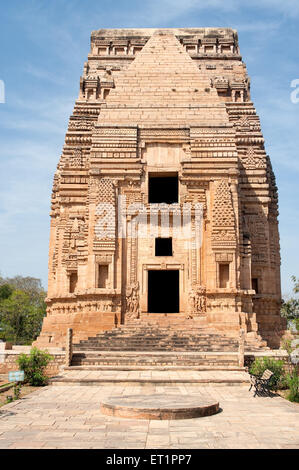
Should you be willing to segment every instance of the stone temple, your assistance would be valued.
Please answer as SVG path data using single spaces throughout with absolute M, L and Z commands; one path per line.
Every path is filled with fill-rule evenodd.
M 270 160 L 266 153 L 259 118 L 250 97 L 250 80 L 239 50 L 237 31 L 227 28 L 182 28 L 178 29 L 103 29 L 92 32 L 90 52 L 81 77 L 79 95 L 69 122 L 62 154 L 54 178 L 52 198 L 47 312 L 37 346 L 64 346 L 67 328 L 72 328 L 75 342 L 83 341 L 107 331 L 148 324 L 162 325 L 176 331 L 212 331 L 232 340 L 245 330 L 246 340 L 276 348 L 286 326 L 280 316 L 281 296 L 277 190 Z

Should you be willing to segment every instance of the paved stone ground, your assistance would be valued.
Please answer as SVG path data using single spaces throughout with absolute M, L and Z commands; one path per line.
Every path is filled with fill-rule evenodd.
M 291 403 L 278 396 L 272 397 L 253 397 L 253 393 L 248 391 L 248 386 L 190 386 L 184 385 L 160 386 L 151 384 L 143 386 L 49 386 L 35 392 L 21 400 L 0 408 L 0 449 L 27 448 L 113 448 L 117 449 L 132 448 L 155 448 L 178 449 L 188 448 L 205 449 L 284 449 L 299 448 L 299 406 Z M 204 394 L 208 393 L 220 402 L 221 413 L 208 417 L 181 420 L 161 421 L 137 420 L 116 418 L 102 415 L 99 408 L 101 398 L 116 395 L 163 393 L 162 394 L 178 393 L 184 396 Z

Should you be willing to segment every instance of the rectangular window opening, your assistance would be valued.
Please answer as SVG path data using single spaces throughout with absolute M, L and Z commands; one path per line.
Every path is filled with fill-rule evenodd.
M 172 238 L 156 238 L 155 241 L 155 256 L 171 256 L 173 255 L 172 246 Z
M 99 265 L 98 268 L 98 288 L 105 288 L 107 287 L 108 277 L 108 265 Z
M 219 287 L 222 288 L 228 288 L 229 286 L 229 264 L 219 264 Z
M 252 289 L 255 290 L 256 294 L 260 293 L 259 292 L 258 285 L 258 278 L 252 278 Z
M 77 272 L 74 272 L 70 274 L 69 279 L 69 291 L 70 293 L 74 293 L 76 289 L 77 285 L 78 277 Z
M 159 174 L 155 173 L 149 175 L 149 184 L 148 203 L 165 203 L 167 204 L 178 203 L 178 173 L 163 173 Z

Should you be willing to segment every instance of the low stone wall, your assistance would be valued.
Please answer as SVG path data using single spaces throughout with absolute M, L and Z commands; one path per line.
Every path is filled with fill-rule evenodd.
M 255 358 L 258 358 L 269 357 L 276 360 L 280 360 L 284 361 L 284 369 L 287 373 L 289 367 L 288 356 L 287 351 L 286 351 L 282 349 L 278 349 L 276 350 L 270 350 L 255 352 L 246 352 L 244 356 L 244 364 L 246 367 L 250 367 Z
M 11 371 L 15 371 L 19 369 L 17 362 L 17 360 L 20 354 L 23 353 L 29 354 L 31 347 L 29 346 L 12 346 L 12 349 L 0 349 L 0 374 L 6 374 Z M 47 350 L 54 358 L 47 367 L 45 371 L 46 375 L 50 377 L 57 375 L 61 367 L 65 362 L 65 351 L 62 350 L 47 348 Z

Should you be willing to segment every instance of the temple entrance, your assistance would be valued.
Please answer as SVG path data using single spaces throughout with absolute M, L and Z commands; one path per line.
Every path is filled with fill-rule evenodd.
M 180 311 L 179 306 L 179 270 L 148 270 L 148 312 L 153 313 L 177 313 Z

